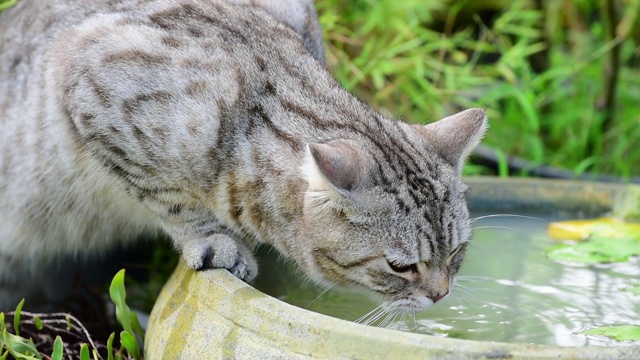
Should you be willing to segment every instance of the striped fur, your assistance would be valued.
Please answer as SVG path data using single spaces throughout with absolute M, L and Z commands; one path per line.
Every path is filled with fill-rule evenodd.
M 33 280 L 35 286 L 53 260 L 64 254 L 98 253 L 118 242 L 126 242 L 148 232 L 161 231 L 169 234 L 188 265 L 195 269 L 224 267 L 248 282 L 256 275 L 257 265 L 243 237 L 271 244 L 287 257 L 294 259 L 311 278 L 324 283 L 356 284 L 374 292 L 404 309 L 422 309 L 445 295 L 460 264 L 470 232 L 463 185 L 459 177 L 463 159 L 482 137 L 487 122 L 483 110 L 469 110 L 428 126 L 414 127 L 386 119 L 342 89 L 324 68 L 317 20 L 310 1 L 291 2 L 284 13 L 268 1 L 208 0 L 129 0 L 98 2 L 21 0 L 16 7 L 0 14 L 0 127 L 0 305 L 8 304 L 16 294 L 16 273 Z

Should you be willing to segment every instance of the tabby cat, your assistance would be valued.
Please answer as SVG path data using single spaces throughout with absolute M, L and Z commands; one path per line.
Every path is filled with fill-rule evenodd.
M 147 233 L 162 232 L 170 236 L 187 265 L 194 269 L 225 268 L 245 282 L 254 279 L 258 267 L 244 238 L 270 244 L 296 263 L 312 280 L 329 285 L 355 285 L 380 295 L 390 308 L 418 311 L 446 297 L 461 263 L 471 233 L 461 173 L 464 159 L 481 138 L 487 125 L 484 110 L 471 109 L 422 127 L 389 120 L 346 92 L 324 68 L 320 29 L 311 0 L 266 1 L 242 0 L 22 0 L 0 15 L 0 304 L 5 308 L 41 286 L 48 271 L 61 256 L 98 254 Z

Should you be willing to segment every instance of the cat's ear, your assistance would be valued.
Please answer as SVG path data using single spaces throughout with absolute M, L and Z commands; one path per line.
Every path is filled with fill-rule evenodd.
M 317 143 L 312 143 L 308 144 L 303 167 L 302 166 L 303 175 L 307 180 L 311 191 L 337 191 L 342 194 L 353 190 L 362 184 L 366 171 L 366 164 L 365 157 L 361 150 L 356 146 L 345 140 L 336 140 L 325 144 Z
M 488 125 L 486 112 L 482 109 L 476 108 L 472 108 L 455 114 L 430 124 L 421 126 L 415 125 L 413 127 L 418 133 L 422 135 L 425 139 L 441 157 L 460 172 L 461 172 L 466 158 L 469 154 L 478 144 L 485 134 Z

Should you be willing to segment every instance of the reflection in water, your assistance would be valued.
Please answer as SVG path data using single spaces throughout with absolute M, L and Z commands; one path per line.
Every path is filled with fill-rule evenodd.
M 474 234 L 472 243 L 451 295 L 443 302 L 424 312 L 417 314 L 398 314 L 385 327 L 416 332 L 467 339 L 550 344 L 566 346 L 597 345 L 614 345 L 612 341 L 580 335 L 579 331 L 599 326 L 623 324 L 640 324 L 640 298 L 625 290 L 640 281 L 640 261 L 636 259 L 626 263 L 589 266 L 562 265 L 549 261 L 543 251 L 555 242 L 546 236 L 546 226 L 549 220 L 506 217 L 489 217 L 474 222 Z M 274 260 L 272 255 L 261 260 L 261 273 L 272 274 L 257 282 L 259 289 L 294 305 L 329 315 L 354 321 L 379 305 L 366 295 L 331 289 L 320 296 L 324 289 L 316 287 L 303 280 L 297 271 Z M 273 277 L 274 272 L 282 274 Z

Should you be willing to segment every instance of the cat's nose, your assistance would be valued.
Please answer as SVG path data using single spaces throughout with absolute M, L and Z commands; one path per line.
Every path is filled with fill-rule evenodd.
M 447 291 L 442 294 L 432 296 L 428 296 L 433 302 L 434 304 L 441 300 L 446 296 L 448 295 L 448 291 Z

